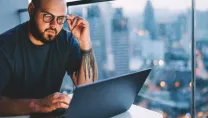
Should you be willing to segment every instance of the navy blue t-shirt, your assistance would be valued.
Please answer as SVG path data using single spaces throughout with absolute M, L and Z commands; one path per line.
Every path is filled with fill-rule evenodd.
M 63 78 L 66 72 L 69 74 L 71 74 L 79 68 L 81 64 L 80 48 L 77 40 L 73 37 L 71 33 L 64 30 L 60 32 L 53 43 L 47 44 L 40 46 L 34 45 L 29 38 L 28 34 L 27 23 L 22 23 L 24 24 L 19 25 L 12 29 L 0 35 L 0 96 L 4 96 L 14 98 L 42 98 L 59 91 L 62 83 Z

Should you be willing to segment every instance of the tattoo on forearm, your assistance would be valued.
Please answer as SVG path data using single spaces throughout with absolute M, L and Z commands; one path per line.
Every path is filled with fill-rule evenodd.
M 75 73 L 75 75 L 78 79 L 79 75 L 79 71 L 78 69 Z
M 79 76 L 79 71 L 78 69 L 75 73 L 76 81 L 76 83 L 78 83 L 78 79 L 77 79 Z
M 83 61 L 83 66 L 85 78 L 85 79 L 89 78 L 87 79 L 92 79 L 93 83 L 95 79 L 95 60 L 94 55 L 92 49 L 89 50 L 85 51 L 82 50 L 81 52 Z

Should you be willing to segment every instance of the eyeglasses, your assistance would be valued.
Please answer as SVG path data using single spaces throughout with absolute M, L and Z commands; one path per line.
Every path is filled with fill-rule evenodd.
M 43 21 L 46 23 L 50 23 L 51 22 L 56 18 L 56 22 L 60 25 L 64 24 L 66 22 L 67 18 L 67 16 L 57 16 L 57 18 L 53 15 L 48 13 L 43 13 Z

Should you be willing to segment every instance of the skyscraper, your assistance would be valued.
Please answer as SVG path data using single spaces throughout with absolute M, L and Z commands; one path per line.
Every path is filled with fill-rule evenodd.
M 102 13 L 98 5 L 92 5 L 87 8 L 87 18 L 86 18 L 90 25 L 90 33 L 92 44 L 94 51 L 95 56 L 97 61 L 98 71 L 98 77 L 99 79 L 103 79 L 107 78 L 105 76 L 104 64 L 106 63 L 106 51 L 105 36 L 104 25 L 103 21 L 101 17 Z
M 143 20 L 144 24 L 144 29 L 149 32 L 150 37 L 152 40 L 156 40 L 157 38 L 157 27 L 155 19 L 154 10 L 152 4 L 150 0 L 148 0 L 146 5 L 145 8 L 143 16 L 144 14 L 144 22 Z
M 116 8 L 115 11 L 114 15 L 113 13 L 112 26 L 112 51 L 114 56 L 115 72 L 114 71 L 115 76 L 122 75 L 120 74 L 125 74 L 129 72 L 129 37 L 128 24 L 128 20 L 123 15 L 123 9 L 119 8 Z

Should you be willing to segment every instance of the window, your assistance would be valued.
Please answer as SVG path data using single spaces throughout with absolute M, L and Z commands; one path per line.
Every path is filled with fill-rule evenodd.
M 162 113 L 165 118 L 190 117 L 191 113 L 191 14 L 191 0 L 182 1 L 164 0 L 133 0 L 129 1 L 125 0 L 119 0 L 117 1 L 113 1 L 73 6 L 68 6 L 69 13 L 78 15 L 86 19 L 90 23 L 91 38 L 99 69 L 99 80 L 104 79 L 149 68 L 153 68 L 153 69 L 141 91 L 136 99 L 134 104 Z

